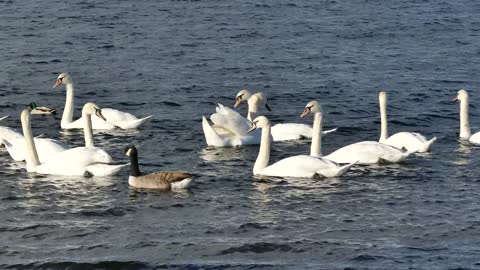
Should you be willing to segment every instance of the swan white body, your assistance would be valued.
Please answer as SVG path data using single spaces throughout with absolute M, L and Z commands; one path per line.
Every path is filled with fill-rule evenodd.
M 312 138 L 313 129 L 310 125 L 295 123 L 279 123 L 281 124 L 276 124 L 271 127 L 271 133 L 274 141 L 279 141 L 296 140 L 304 138 Z M 237 95 L 236 102 L 234 107 L 237 107 L 242 101 L 246 100 L 248 105 L 248 109 L 247 118 L 250 122 L 257 115 L 259 107 L 264 106 L 270 111 L 267 101 L 266 96 L 261 92 L 251 95 L 249 91 L 244 89 L 240 91 Z M 323 132 L 323 134 L 327 134 L 336 131 L 336 128 Z
M 391 146 L 372 141 L 365 141 L 345 146 L 324 157 L 324 159 L 332 160 L 337 163 L 348 163 L 371 164 L 378 163 L 384 161 L 392 163 L 404 160 L 410 153 L 404 152 Z M 322 120 L 322 113 L 320 105 L 315 101 L 311 101 L 306 106 L 304 111 L 301 116 L 302 118 L 311 113 L 314 113 L 314 123 L 313 125 L 314 129 L 310 153 L 311 156 L 318 157 L 322 156 L 321 150 Z
M 405 152 L 401 150 L 388 145 L 382 144 L 378 142 L 372 141 L 363 141 L 352 144 L 343 147 L 324 157 L 325 158 L 334 161 L 338 163 L 346 163 L 357 162 L 360 164 L 372 164 L 384 162 L 395 163 L 400 162 L 406 159 L 412 152 Z
M 204 116 L 202 118 L 202 125 L 207 144 L 207 145 L 220 147 L 229 146 L 260 144 L 260 132 L 255 132 L 248 134 L 246 133 L 250 127 L 250 122 L 235 111 L 220 104 L 216 107 L 216 113 L 212 114 L 210 118 L 213 123 L 212 126 Z
M 68 149 L 67 145 L 57 140 L 46 138 L 33 138 L 37 149 L 39 160 L 42 163 L 47 161 L 58 153 L 62 152 Z M 5 146 L 12 159 L 16 161 L 23 161 L 27 159 L 28 153 L 26 142 L 23 136 L 15 138 L 5 140 L 9 142 L 5 144 Z
M 414 152 L 428 152 L 433 144 L 438 138 L 434 137 L 428 141 L 422 134 L 411 132 L 400 132 L 390 136 L 388 134 L 387 106 L 387 93 L 383 91 L 379 93 L 379 100 L 381 116 L 381 134 L 379 142 L 385 144 L 395 147 L 399 149 L 405 148 L 407 151 Z
M 0 126 L 0 139 L 10 140 L 12 140 L 16 138 L 23 138 L 23 135 L 15 129 L 8 127 L 6 127 Z M 3 141 L 1 140 L 0 141 L 0 146 L 4 145 Z
M 107 120 L 106 122 L 99 119 L 93 119 L 92 124 L 92 129 L 104 129 L 108 130 L 116 128 L 127 129 L 132 129 L 137 128 L 143 124 L 153 116 L 151 115 L 140 119 L 131 114 L 114 109 L 105 108 L 101 110 Z M 63 73 L 58 76 L 57 81 L 54 86 L 54 88 L 58 87 L 60 84 L 64 84 L 66 88 L 66 101 L 64 111 L 62 116 L 61 125 L 61 129 L 78 129 L 83 127 L 83 121 L 81 118 L 73 122 L 74 96 L 74 90 L 73 83 L 70 77 L 67 73 Z
M 304 178 L 323 177 L 331 177 L 340 176 L 346 172 L 354 163 L 349 164 L 344 166 L 340 166 L 334 162 L 323 158 L 318 158 L 310 156 L 304 155 L 293 156 L 288 158 L 283 159 L 269 166 L 270 151 L 271 145 L 271 138 L 270 134 L 271 130 L 271 125 L 268 119 L 261 115 L 254 120 L 252 130 L 258 128 L 262 128 L 261 142 L 258 156 L 253 169 L 253 173 L 256 175 L 260 175 L 286 177 L 300 177 Z
M 118 172 L 129 164 L 119 165 L 111 165 L 105 164 L 112 162 L 112 158 L 103 150 L 93 146 L 93 136 L 91 127 L 90 114 L 82 113 L 85 118 L 85 128 L 84 132 L 87 147 L 78 147 L 66 150 L 51 157 L 47 162 L 40 163 L 31 130 L 30 117 L 30 111 L 26 109 L 22 111 L 21 117 L 22 127 L 28 151 L 28 155 L 26 159 L 27 167 L 27 172 L 36 172 L 42 174 L 67 175 L 77 175 L 82 176 L 88 173 L 98 176 L 112 175 Z
M 480 144 L 480 132 L 478 132 L 472 135 L 470 126 L 469 121 L 469 115 L 468 110 L 469 104 L 469 100 L 468 91 L 462 89 L 458 91 L 457 96 L 454 101 L 460 101 L 460 140 L 467 141 L 474 144 Z

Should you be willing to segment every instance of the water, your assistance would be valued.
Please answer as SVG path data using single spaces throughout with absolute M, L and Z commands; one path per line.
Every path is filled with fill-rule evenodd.
M 460 87 L 470 90 L 472 130 L 480 131 L 479 96 L 480 51 L 478 45 L 480 31 L 479 2 L 471 0 L 447 1 L 131 1 L 48 1 L 0 1 L 0 45 L 0 116 L 11 114 L 3 125 L 19 127 L 19 114 L 24 105 L 31 102 L 63 109 L 65 89 L 51 89 L 59 72 L 69 71 L 76 85 L 76 118 L 85 102 L 94 101 L 103 107 L 114 107 L 142 117 L 153 113 L 156 117 L 139 131 L 96 132 L 94 140 L 119 162 L 128 162 L 122 148 L 131 143 L 138 145 L 143 172 L 180 169 L 194 172 L 197 176 L 190 191 L 176 193 L 140 191 L 127 187 L 128 170 L 115 177 L 95 178 L 44 176 L 26 173 L 23 164 L 12 162 L 4 150 L 0 150 L 2 188 L 0 192 L 0 269 L 167 268 L 198 269 L 480 269 L 480 215 L 479 148 L 458 143 L 458 105 L 451 102 Z M 390 131 L 415 131 L 438 138 L 431 154 L 419 155 L 400 165 L 357 167 L 344 177 L 324 180 L 264 178 L 251 177 L 258 147 L 211 149 L 206 147 L 201 126 L 201 115 L 211 115 L 217 102 L 232 106 L 236 92 L 243 88 L 267 93 L 273 111 L 266 115 L 274 122 L 312 122 L 311 118 L 301 121 L 298 117 L 307 102 L 316 98 L 324 107 L 326 128 L 339 127 L 338 132 L 325 136 L 323 151 L 328 153 L 344 145 L 361 140 L 377 140 L 379 135 L 378 90 L 388 90 Z M 59 131 L 60 114 L 54 117 L 33 116 L 33 131 L 77 145 L 82 145 L 81 131 Z M 271 161 L 308 151 L 309 144 L 307 140 L 297 143 L 274 143 Z M 238 111 L 247 114 L 243 105 Z

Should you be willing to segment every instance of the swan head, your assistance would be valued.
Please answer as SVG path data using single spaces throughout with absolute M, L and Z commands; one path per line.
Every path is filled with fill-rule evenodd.
M 261 92 L 259 92 L 254 94 L 248 99 L 247 103 L 248 101 L 249 112 L 251 112 L 256 113 L 258 109 L 259 106 L 265 106 L 265 108 L 269 111 L 271 111 L 271 109 L 268 104 L 267 98 L 265 94 Z
M 66 72 L 59 74 L 55 83 L 53 87 L 54 88 L 56 88 L 62 84 L 68 84 L 72 82 L 70 77 L 68 73 Z
M 249 133 L 259 128 L 263 128 L 270 127 L 270 122 L 267 117 L 263 116 L 258 116 L 250 123 L 252 123 L 252 127 L 246 132 Z
M 105 121 L 107 121 L 105 117 L 103 115 L 99 106 L 98 106 L 94 103 L 90 102 L 85 104 L 82 110 L 82 114 L 95 115 Z
M 304 118 L 306 116 L 310 114 L 321 113 L 322 111 L 322 109 L 320 105 L 317 101 L 311 101 L 306 105 L 304 110 L 300 116 L 300 118 Z
M 458 91 L 457 94 L 456 99 L 455 97 L 454 102 L 461 101 L 467 101 L 468 99 L 468 92 L 466 90 L 462 89 Z
M 386 100 L 387 98 L 387 93 L 384 91 L 380 91 L 379 94 L 379 99 L 382 100 Z
M 234 105 L 234 109 L 235 108 L 241 104 L 241 102 L 248 100 L 251 96 L 251 94 L 247 89 L 243 89 L 239 91 L 236 96 L 236 100 Z
M 130 156 L 137 155 L 137 150 L 135 146 L 134 145 L 130 145 L 126 147 L 125 148 L 124 152 L 126 156 Z

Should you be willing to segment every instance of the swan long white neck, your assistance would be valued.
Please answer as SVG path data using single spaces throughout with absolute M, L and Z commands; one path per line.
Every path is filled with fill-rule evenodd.
M 84 132 L 85 146 L 88 147 L 94 147 L 93 133 L 92 126 L 91 115 L 86 113 L 83 113 L 82 111 L 82 116 L 84 124 Z
M 465 98 L 461 100 L 460 105 L 460 138 L 468 140 L 471 136 L 471 131 L 469 123 L 469 115 L 468 110 L 469 102 L 469 98 L 467 95 Z
M 379 96 L 380 111 L 381 117 L 381 133 L 380 137 L 379 142 L 382 143 L 387 140 L 389 136 L 388 133 L 388 129 L 387 110 L 387 98 L 386 93 L 381 93 Z
M 322 113 L 318 112 L 314 114 L 313 130 L 311 147 L 310 151 L 310 155 L 316 157 L 321 157 L 322 155 L 321 151 L 322 127 Z
M 30 115 L 29 111 L 25 109 L 25 110 L 22 111 L 21 116 L 22 129 L 23 131 L 27 149 L 28 154 L 26 158 L 27 170 L 28 172 L 34 171 L 35 167 L 39 166 L 40 164 L 37 151 L 35 145 L 34 140 L 31 129 Z
M 66 100 L 64 110 L 62 115 L 61 124 L 62 128 L 65 125 L 73 122 L 74 99 L 74 91 L 73 82 L 69 81 L 69 82 L 65 84 L 66 88 Z
M 248 109 L 247 118 L 250 122 L 251 121 L 255 118 L 255 116 L 258 110 L 258 98 L 254 96 L 253 96 L 249 98 L 247 102 L 248 104 Z
M 271 127 L 270 123 L 269 125 L 263 128 L 262 127 L 261 141 L 259 151 L 259 153 L 255 162 L 253 170 L 253 174 L 259 174 L 262 170 L 268 166 L 269 162 L 270 153 L 271 145 L 271 135 L 270 133 Z

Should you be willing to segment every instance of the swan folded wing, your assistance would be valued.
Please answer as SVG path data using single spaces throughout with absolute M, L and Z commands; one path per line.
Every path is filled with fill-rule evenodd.
M 290 177 L 296 177 L 311 178 L 315 176 L 315 174 L 330 174 L 331 172 L 338 171 L 338 165 L 331 161 L 321 158 L 317 158 L 306 155 L 299 155 L 297 156 L 289 157 L 279 161 L 263 169 L 260 174 L 265 175 L 271 176 Z
M 332 160 L 338 163 L 352 163 L 357 162 L 360 164 L 372 164 L 377 163 L 383 160 L 390 162 L 397 162 L 401 161 L 407 157 L 409 154 L 401 150 L 392 146 L 373 141 L 364 141 L 345 146 L 339 149 L 324 158 Z
M 218 104 L 218 106 L 216 109 L 217 112 L 211 115 L 210 119 L 214 124 L 216 126 L 222 127 L 226 129 L 230 130 L 237 135 L 246 135 L 249 128 L 250 130 L 251 124 L 246 118 L 242 116 L 237 112 L 229 108 L 222 105 L 223 104 Z
M 11 140 L 15 138 L 23 138 L 23 135 L 15 129 L 8 127 L 6 127 L 0 126 L 0 138 L 2 139 Z
M 107 120 L 107 122 L 119 127 L 123 129 L 131 129 L 136 128 L 144 123 L 152 117 L 154 116 L 152 115 L 148 116 L 140 119 L 133 115 L 129 113 L 110 108 L 103 108 L 102 113 Z
M 35 144 L 37 149 L 39 160 L 42 163 L 46 162 L 57 154 L 64 151 L 68 149 L 68 146 L 61 142 L 53 139 L 43 138 L 34 138 Z M 9 141 L 10 145 L 7 150 L 12 158 L 16 161 L 21 161 L 25 160 L 28 154 L 25 139 L 23 138 L 16 138 Z
M 312 138 L 313 129 L 311 126 L 303 124 L 291 123 L 286 123 L 284 124 L 277 124 L 271 127 L 271 131 L 274 141 L 297 140 L 305 137 L 308 138 Z
M 65 165 L 66 166 L 74 166 L 85 167 L 92 164 L 99 163 L 111 163 L 112 159 L 110 155 L 103 150 L 99 148 L 93 147 L 77 147 L 75 148 L 69 149 L 58 154 L 51 158 L 48 163 L 53 163 L 59 166 Z
M 101 163 L 97 163 L 95 164 L 89 165 L 84 169 L 89 172 L 95 176 L 105 176 L 114 175 L 121 171 L 122 169 L 127 167 L 129 164 L 114 165 Z
M 410 132 L 400 132 L 391 136 L 386 140 L 383 143 L 400 149 L 405 148 L 409 151 L 420 151 L 424 149 L 426 144 L 428 141 L 424 136 L 418 133 Z

